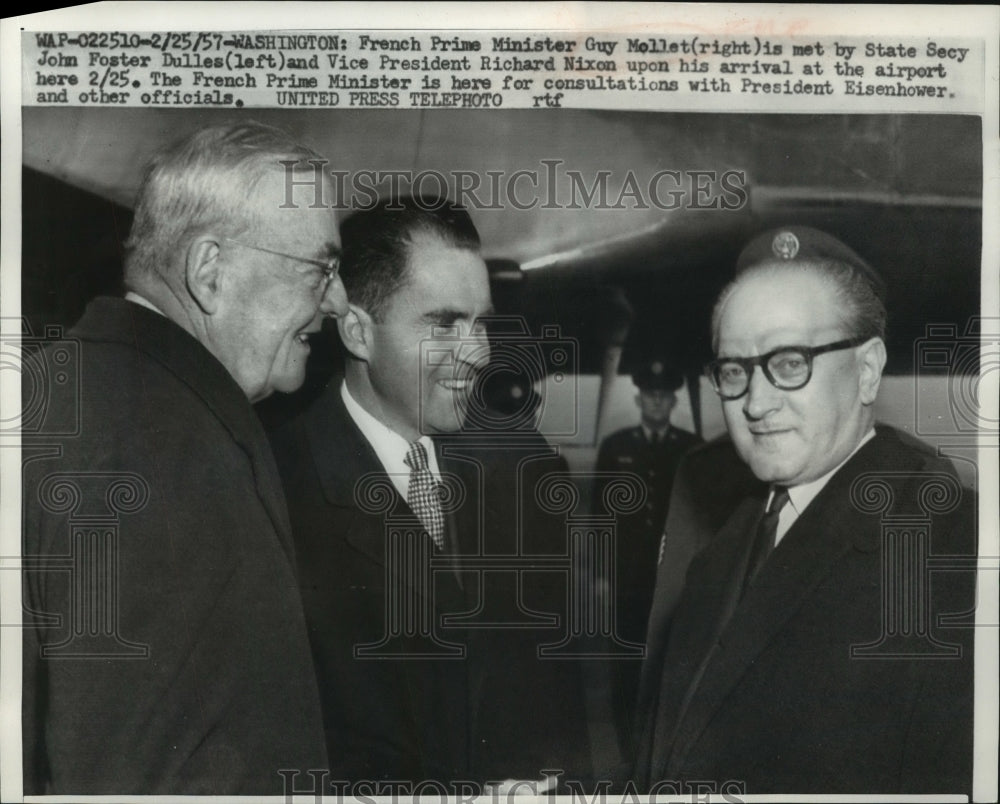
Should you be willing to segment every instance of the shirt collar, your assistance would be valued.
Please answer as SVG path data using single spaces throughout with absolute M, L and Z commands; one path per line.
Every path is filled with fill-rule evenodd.
M 124 296 L 125 300 L 132 302 L 149 309 L 161 315 L 165 316 L 165 313 L 143 296 L 133 291 L 129 291 Z
M 847 457 L 826 474 L 813 481 L 788 488 L 789 503 L 799 517 L 807 506 L 822 490 L 836 472 L 853 457 L 855 453 L 875 435 L 875 429 L 871 428 Z M 767 505 L 769 507 L 774 493 L 773 488 L 768 496 Z
M 658 436 L 658 441 L 664 441 L 670 431 L 670 427 L 669 425 L 665 428 L 661 430 L 655 430 L 649 427 L 645 424 L 640 424 L 641 427 L 647 442 L 652 442 L 654 434 Z
M 341 385 L 341 396 L 349 415 L 372 447 L 387 474 L 405 499 L 411 469 L 404 463 L 411 443 L 373 416 L 356 401 L 343 381 Z M 424 446 L 428 455 L 428 466 L 433 476 L 440 481 L 440 475 L 433 442 L 429 436 L 422 436 L 419 440 Z

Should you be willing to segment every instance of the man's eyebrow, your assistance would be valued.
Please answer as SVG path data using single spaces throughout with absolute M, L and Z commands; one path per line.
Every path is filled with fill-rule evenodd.
M 319 261 L 325 261 L 333 257 L 339 257 L 342 251 L 335 241 L 329 240 L 322 245 L 317 247 L 313 252 L 310 258 Z
M 488 310 L 475 316 L 470 315 L 468 311 L 451 308 L 440 308 L 429 311 L 422 316 L 423 321 L 431 323 L 450 322 L 466 320 L 478 320 L 495 314 L 492 304 Z
M 750 360 L 767 355 L 772 355 L 784 351 L 795 351 L 808 350 L 812 348 L 801 343 L 791 343 L 777 346 L 755 355 L 747 356 L 737 356 L 720 353 L 716 360 Z
M 470 318 L 467 312 L 451 308 L 438 308 L 429 311 L 422 315 L 422 320 L 429 322 L 454 321 Z

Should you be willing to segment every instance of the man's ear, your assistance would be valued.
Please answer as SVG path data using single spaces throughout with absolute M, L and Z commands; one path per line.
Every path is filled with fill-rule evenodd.
M 859 396 L 863 405 L 870 405 L 874 403 L 878 393 L 882 374 L 887 359 L 885 344 L 881 338 L 875 337 L 863 344 L 858 350 L 859 372 Z
M 370 314 L 362 308 L 354 304 L 348 304 L 348 313 L 337 318 L 336 323 L 341 340 L 347 349 L 354 357 L 366 361 L 370 359 L 374 331 L 373 320 Z
M 201 310 L 207 315 L 215 313 L 218 308 L 222 284 L 221 251 L 218 238 L 212 235 L 201 235 L 191 242 L 184 256 L 185 283 L 188 291 Z

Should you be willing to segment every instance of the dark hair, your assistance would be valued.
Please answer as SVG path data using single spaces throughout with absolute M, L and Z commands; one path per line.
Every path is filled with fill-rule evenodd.
M 158 275 L 167 280 L 170 267 L 188 238 L 207 227 L 214 226 L 231 235 L 253 226 L 256 211 L 249 203 L 253 189 L 264 175 L 283 170 L 282 162 L 303 162 L 320 158 L 316 152 L 296 142 L 283 130 L 255 122 L 235 123 L 201 128 L 158 152 L 148 164 L 139 192 L 132 226 L 126 246 L 127 252 L 125 271 L 126 284 L 131 285 L 145 276 Z
M 887 321 L 887 314 L 879 292 L 868 275 L 858 268 L 840 260 L 809 258 L 791 261 L 772 260 L 758 263 L 742 271 L 722 290 L 714 307 L 711 322 L 713 351 L 717 353 L 721 318 L 727 302 L 735 290 L 746 281 L 756 276 L 775 275 L 784 272 L 809 271 L 830 284 L 841 307 L 844 336 L 869 338 L 878 337 L 884 340 Z
M 478 233 L 466 210 L 445 198 L 405 196 L 381 201 L 372 208 L 354 213 L 340 224 L 342 251 L 340 274 L 349 299 L 378 320 L 388 300 L 406 281 L 411 246 L 416 236 L 423 234 L 435 236 L 454 248 L 478 251 L 481 245 Z

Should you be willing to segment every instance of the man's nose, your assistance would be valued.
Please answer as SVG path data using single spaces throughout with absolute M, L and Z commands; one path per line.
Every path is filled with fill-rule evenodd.
M 323 315 L 339 317 L 347 314 L 348 310 L 348 301 L 346 292 L 339 274 L 338 273 L 329 283 L 324 293 L 320 303 L 319 310 Z
M 768 380 L 760 366 L 754 366 L 748 384 L 748 390 L 743 400 L 743 410 L 748 419 L 761 419 L 769 413 L 781 407 L 783 400 L 783 392 L 778 389 Z

